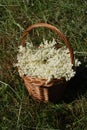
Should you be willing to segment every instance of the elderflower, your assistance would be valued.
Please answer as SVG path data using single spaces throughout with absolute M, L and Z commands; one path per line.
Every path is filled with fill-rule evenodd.
M 29 76 L 41 78 L 44 78 L 48 80 L 48 82 L 51 81 L 52 78 L 56 78 L 60 79 L 61 77 L 65 77 L 66 81 L 70 80 L 75 74 L 76 73 L 72 68 L 73 64 L 71 64 L 70 53 L 69 55 L 69 50 L 64 46 L 58 49 L 55 49 L 55 44 L 57 44 L 55 40 L 53 38 L 53 41 L 49 41 L 49 43 L 47 40 L 43 40 L 43 43 L 40 44 L 40 46 L 35 48 L 33 44 L 28 42 L 27 41 L 26 46 L 27 47 L 19 46 L 19 52 L 17 56 L 17 61 L 19 62 L 15 65 L 20 67 L 19 71 L 20 75 L 24 75 L 24 74 Z M 81 63 L 77 60 L 79 59 L 75 59 L 75 66 L 79 66 Z

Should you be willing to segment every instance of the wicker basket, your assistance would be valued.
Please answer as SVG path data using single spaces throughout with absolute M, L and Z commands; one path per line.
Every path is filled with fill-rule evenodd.
M 26 75 L 22 75 L 21 77 L 23 78 L 25 85 L 28 91 L 30 96 L 34 99 L 38 101 L 41 101 L 46 102 L 50 101 L 54 102 L 60 100 L 60 99 L 63 95 L 66 88 L 66 82 L 65 78 L 57 79 L 53 79 L 50 83 L 46 84 L 47 79 L 36 78 L 30 77 Z M 25 46 L 25 42 L 27 34 L 33 29 L 36 28 L 41 27 L 45 27 L 49 29 L 58 34 L 65 43 L 68 48 L 70 53 L 71 62 L 74 66 L 74 56 L 72 48 L 70 44 L 67 40 L 63 33 L 55 27 L 49 24 L 45 23 L 39 23 L 32 25 L 27 28 L 23 34 L 21 44 L 23 46 Z

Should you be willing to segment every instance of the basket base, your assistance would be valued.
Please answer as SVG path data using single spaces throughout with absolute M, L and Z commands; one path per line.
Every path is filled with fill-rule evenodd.
M 55 85 L 51 87 L 50 87 L 48 91 L 50 91 L 48 93 L 49 101 L 55 103 L 61 100 L 63 96 L 66 89 L 66 83 L 64 84 L 59 85 Z
M 39 85 L 31 82 L 29 78 L 25 76 L 23 79 L 24 79 L 25 87 L 26 87 L 28 91 L 30 96 L 35 100 L 39 102 L 45 102 L 45 103 L 49 101 L 51 102 L 55 102 L 54 103 L 59 101 L 63 96 L 66 89 L 66 80 L 60 80 L 60 82 L 55 81 L 57 82 L 55 83 L 51 86 L 48 87 L 48 86 Z

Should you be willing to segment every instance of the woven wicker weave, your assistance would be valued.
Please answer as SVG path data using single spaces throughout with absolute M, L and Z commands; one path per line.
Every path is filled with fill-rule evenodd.
M 25 85 L 31 97 L 36 100 L 45 102 L 52 101 L 57 101 L 61 98 L 63 94 L 65 89 L 66 89 L 66 82 L 65 78 L 57 79 L 53 79 L 50 83 L 46 84 L 47 79 L 36 78 L 30 77 L 26 75 L 24 75 L 20 76 L 23 78 Z M 49 29 L 56 33 L 60 36 L 63 41 L 64 39 L 64 41 L 66 45 L 69 50 L 71 61 L 71 62 L 74 66 L 74 56 L 72 48 L 70 44 L 67 40 L 64 34 L 59 30 L 55 27 L 49 24 L 45 23 L 38 23 L 33 25 L 32 25 L 27 28 L 23 34 L 21 44 L 23 46 L 25 46 L 25 42 L 27 34 L 33 29 L 36 28 L 40 27 L 44 27 Z

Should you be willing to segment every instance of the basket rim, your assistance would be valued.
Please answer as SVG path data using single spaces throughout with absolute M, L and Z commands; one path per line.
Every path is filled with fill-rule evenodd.
M 26 75 L 23 75 L 21 76 L 23 80 L 28 82 L 29 83 L 33 85 L 46 87 L 50 87 L 56 84 L 65 83 L 67 82 L 65 78 L 63 78 L 63 77 L 59 79 L 55 78 L 51 80 L 51 81 L 47 83 L 47 79 L 39 78 Z

